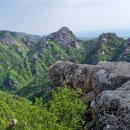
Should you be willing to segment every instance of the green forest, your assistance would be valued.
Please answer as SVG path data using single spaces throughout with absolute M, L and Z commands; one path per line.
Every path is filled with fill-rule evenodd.
M 49 67 L 57 61 L 69 61 L 74 63 L 87 64 L 96 64 L 101 61 L 118 61 L 122 60 L 126 61 L 130 61 L 130 55 L 125 53 L 126 49 L 129 45 L 129 42 L 118 36 L 114 33 L 110 33 L 102 34 L 97 38 L 85 41 L 77 39 L 69 29 L 66 33 L 63 29 L 53 34 L 56 37 L 48 36 L 47 37 L 33 36 L 28 34 L 5 31 L 0 31 L 0 130 L 86 130 L 85 118 L 86 119 L 90 117 L 84 117 L 84 112 L 88 109 L 90 104 L 87 104 L 82 101 L 81 96 L 84 92 L 80 89 L 73 89 L 70 85 L 60 86 L 56 86 L 52 81 L 48 73 Z M 5 40 L 6 38 L 11 40 Z M 64 36 L 61 38 L 59 37 Z
M 51 97 L 47 102 L 43 102 L 42 98 L 38 99 L 36 98 L 34 103 L 22 97 L 17 97 L 19 96 L 9 94 L 5 92 L 0 91 L 0 129 L 3 130 L 54 130 L 64 130 L 85 129 L 82 127 L 85 127 L 84 124 L 83 116 L 84 112 L 87 108 L 87 105 L 79 98 L 82 93 L 83 92 L 79 89 L 77 90 L 73 90 L 68 87 L 69 86 L 63 86 L 65 87 L 60 88 L 62 87 L 57 88 L 51 92 Z M 17 125 L 15 126 L 11 126 L 11 121 L 14 119 L 18 120 L 17 121 Z

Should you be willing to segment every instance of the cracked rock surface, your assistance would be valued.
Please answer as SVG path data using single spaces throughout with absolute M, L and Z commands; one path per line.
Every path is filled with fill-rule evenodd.
M 130 81 L 129 81 L 126 83 L 118 89 L 114 90 L 110 90 L 104 91 L 97 95 L 96 99 L 93 102 L 93 103 L 92 107 L 94 111 L 94 115 L 97 119 L 95 129 L 96 130 L 130 130 Z
M 82 97 L 83 101 L 87 103 L 91 103 L 91 107 L 90 108 L 92 111 L 92 121 L 91 121 L 87 123 L 90 127 L 87 129 L 94 130 L 130 130 L 130 63 L 126 62 L 100 62 L 99 64 L 95 65 L 74 64 L 74 63 L 62 61 L 59 61 L 50 67 L 49 71 L 51 79 L 52 79 L 55 85 L 60 86 L 64 86 L 62 85 L 66 84 L 70 85 L 73 88 L 78 88 L 78 87 L 84 90 L 84 96 Z M 88 99 L 85 97 L 89 97 Z

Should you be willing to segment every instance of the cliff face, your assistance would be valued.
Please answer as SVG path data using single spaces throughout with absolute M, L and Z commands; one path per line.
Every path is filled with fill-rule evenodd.
M 81 97 L 86 103 L 90 103 L 91 104 L 91 108 L 89 108 L 93 110 L 93 118 L 90 122 L 86 122 L 89 128 L 87 129 L 91 129 L 93 128 L 96 130 L 117 130 L 121 129 L 126 130 L 130 129 L 130 102 L 129 104 L 130 96 L 130 63 L 124 62 L 101 62 L 97 65 L 90 65 L 74 64 L 70 62 L 57 62 L 57 63 L 51 66 L 49 72 L 51 77 L 53 81 L 57 86 L 61 86 L 65 84 L 67 84 L 74 88 L 75 88 L 79 87 L 83 89 L 85 93 L 83 97 Z

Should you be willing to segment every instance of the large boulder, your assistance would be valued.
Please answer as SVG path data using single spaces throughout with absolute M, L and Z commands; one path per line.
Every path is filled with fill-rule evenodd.
M 58 61 L 58 62 L 51 66 L 49 70 L 49 73 L 51 78 L 56 86 L 64 86 L 62 85 L 67 84 L 73 87 L 73 88 L 77 88 L 79 87 L 83 89 L 88 92 L 88 91 L 92 90 L 91 83 L 91 76 L 90 76 L 92 72 L 92 66 L 90 65 L 84 65 L 76 64 L 69 62 L 62 61 Z
M 60 61 L 50 67 L 49 71 L 51 79 L 53 80 L 54 84 L 58 86 L 62 86 L 65 84 L 67 84 L 75 88 L 79 87 L 84 89 L 86 93 L 87 92 L 92 91 L 92 90 L 97 94 L 105 90 L 113 90 L 120 87 L 126 82 L 129 80 L 130 80 L 130 63 L 124 62 L 101 62 L 97 65 L 93 65 L 75 64 L 70 62 Z
M 114 90 L 115 91 L 109 90 L 101 92 L 91 104 L 92 107 L 94 112 L 93 115 L 94 116 L 93 119 L 97 118 L 96 119 L 96 123 L 95 130 L 130 130 L 130 80 L 118 89 Z
M 92 86 L 96 94 L 101 92 L 105 90 L 115 90 L 117 88 L 121 87 L 123 84 L 129 80 L 130 80 L 130 63 L 126 62 L 100 62 L 99 64 L 94 66 L 93 68 L 92 81 Z

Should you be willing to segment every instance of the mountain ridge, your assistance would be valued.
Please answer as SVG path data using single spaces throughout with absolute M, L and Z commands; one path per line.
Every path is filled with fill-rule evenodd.
M 112 95 L 113 100 L 110 97 L 110 93 L 118 95 L 113 89 L 117 87 L 121 87 L 123 83 L 126 88 L 119 88 L 118 93 L 123 89 L 128 89 L 130 76 L 129 73 L 130 63 L 118 61 L 130 61 L 130 39 L 124 39 L 118 36 L 114 33 L 103 33 L 96 38 L 85 41 L 80 40 L 74 35 L 72 31 L 65 27 L 62 27 L 61 29 L 45 37 L 38 37 L 22 33 L 0 32 L 0 92 L 3 96 L 1 97 L 2 101 L 2 112 L 5 106 L 7 108 L 9 117 L 7 117 L 5 112 L 3 116 L 4 118 L 0 120 L 1 128 L 8 129 L 11 127 L 18 129 L 23 128 L 31 129 L 35 124 L 35 128 L 41 130 L 45 127 L 50 130 L 59 128 L 60 129 L 64 128 L 67 130 L 70 128 L 87 130 L 87 125 L 90 129 L 94 125 L 98 125 L 97 130 L 101 130 L 106 125 L 113 120 L 107 118 L 108 113 L 107 109 L 114 111 L 111 107 L 113 107 L 113 101 L 117 101 L 115 97 Z M 105 104 L 106 107 L 99 105 L 103 112 L 107 112 L 104 117 L 98 110 L 98 105 L 94 102 L 90 103 L 95 99 L 95 95 L 102 91 L 101 97 L 107 96 L 111 105 Z M 14 121 L 18 120 L 18 125 L 12 126 L 11 120 Z M 20 104 L 17 112 L 12 108 L 18 104 Z M 96 99 L 99 103 L 105 101 L 99 96 L 100 100 Z M 91 116 L 93 110 L 97 112 L 97 114 Z M 122 103 L 122 97 L 120 96 L 118 101 Z M 35 122 L 29 122 L 27 116 Z M 110 88 L 111 92 L 104 92 L 104 90 L 109 90 Z M 54 119 L 50 118 L 49 114 L 53 115 Z M 96 115 L 99 119 L 99 120 L 92 117 Z M 101 123 L 100 118 L 102 121 L 105 117 L 106 121 L 102 122 Z M 124 96 L 126 90 L 121 94 Z M 45 124 L 44 118 L 48 120 Z M 23 106 L 25 100 L 25 110 Z M 114 119 L 119 116 L 114 115 Z M 49 121 L 52 125 L 47 125 Z M 96 109 L 92 106 L 94 105 L 97 107 Z M 29 114 L 24 114 L 23 110 L 27 113 Z M 125 119 L 128 114 L 125 113 Z M 43 115 L 39 116 L 42 111 Z M 123 124 L 120 128 L 125 127 Z M 37 124 L 37 121 L 42 123 Z M 99 121 L 101 126 L 99 126 L 98 121 Z M 10 95 L 12 92 L 14 96 Z M 127 107 L 129 104 L 125 104 Z M 118 106 L 122 108 L 122 105 Z M 127 96 L 126 97 L 125 97 L 127 102 Z M 129 121 L 127 121 L 128 125 Z
M 1 71 L 5 70 L 6 74 L 5 78 L 1 77 L 1 87 L 4 88 L 9 85 L 9 90 L 12 90 L 13 88 L 18 89 L 18 93 L 22 95 L 26 95 L 27 89 L 23 89 L 27 87 L 29 92 L 31 88 L 34 89 L 31 93 L 30 97 L 31 96 L 35 93 L 39 93 L 40 92 L 42 87 L 51 86 L 52 82 L 49 77 L 47 71 L 48 73 L 48 68 L 56 61 L 70 61 L 76 63 L 80 63 L 85 64 L 83 63 L 92 64 L 96 64 L 101 61 L 117 61 L 124 60 L 128 61 L 130 60 L 128 48 L 128 44 L 127 46 L 129 40 L 124 40 L 123 38 L 119 37 L 114 33 L 103 33 L 97 38 L 95 38 L 91 40 L 83 41 L 78 39 L 69 28 L 65 27 L 63 27 L 56 32 L 55 32 L 45 37 L 44 36 L 34 40 L 35 41 L 28 40 L 28 36 L 31 40 L 31 36 L 27 34 L 21 33 L 13 32 L 7 31 L 11 33 L 10 35 L 20 43 L 20 46 L 6 46 L 6 44 L 2 43 L 1 46 L 2 51 L 0 59 L 1 67 Z M 11 53 L 12 59 L 12 61 L 8 60 L 9 54 L 7 53 Z M 23 87 L 22 81 L 21 83 L 20 78 L 22 78 L 23 82 L 26 82 Z M 2 36 L 3 37 L 2 30 L 0 34 L 0 40 Z M 3 59 L 4 49 L 5 51 L 6 49 L 4 58 Z M 80 46 L 77 47 L 76 44 L 78 42 Z M 24 77 L 23 75 L 20 71 L 24 71 Z M 7 68 L 12 68 L 10 69 L 6 69 L 5 65 L 6 63 Z M 3 34 L 7 32 L 3 30 Z M 25 41 L 23 43 L 23 37 Z M 46 77 L 48 77 L 48 80 L 46 80 Z M 5 82 L 9 84 L 4 84 Z M 37 88 L 38 84 L 40 86 Z M 13 58 L 13 57 L 17 57 L 18 58 Z M 41 81 L 41 85 L 39 84 Z M 127 49 L 127 54 L 126 52 Z

